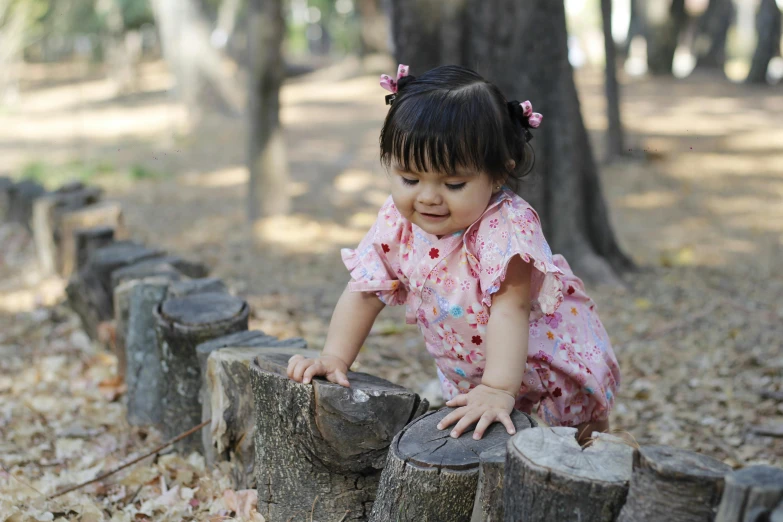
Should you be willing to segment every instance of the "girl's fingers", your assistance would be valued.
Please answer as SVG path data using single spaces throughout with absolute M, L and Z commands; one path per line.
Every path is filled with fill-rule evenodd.
M 346 375 L 340 370 L 335 370 L 334 375 L 335 379 L 336 380 L 332 381 L 345 387 L 350 387 L 350 384 L 348 380 Z
M 302 382 L 307 385 L 315 375 L 323 375 L 324 371 L 323 365 L 319 362 L 315 360 L 304 372 Z
M 516 429 L 511 419 L 509 414 L 505 413 L 501 413 L 497 415 L 498 420 L 503 424 L 506 429 L 508 434 L 512 435 L 516 433 Z
M 287 376 L 290 378 L 294 377 L 293 376 L 293 371 L 298 361 L 298 358 L 303 358 L 303 356 L 299 354 L 296 354 L 289 359 L 287 369 Z
M 465 414 L 460 420 L 457 424 L 452 431 L 450 435 L 455 438 L 460 437 L 464 431 L 465 431 L 472 425 L 481 417 L 481 413 L 478 413 L 473 410 L 468 410 Z
M 467 394 L 460 394 L 446 402 L 446 406 L 452 407 L 465 406 L 467 405 Z
M 303 382 L 304 372 L 315 362 L 307 359 L 303 359 L 298 361 L 294 369 L 292 379 L 298 382 Z
M 464 415 L 467 410 L 467 407 L 461 407 L 451 412 L 441 420 L 437 426 L 438 429 L 446 429 L 455 422 L 459 420 Z
M 482 438 L 486 429 L 490 426 L 495 419 L 495 415 L 489 412 L 485 412 L 481 417 L 478 422 L 474 431 L 473 437 L 476 441 Z

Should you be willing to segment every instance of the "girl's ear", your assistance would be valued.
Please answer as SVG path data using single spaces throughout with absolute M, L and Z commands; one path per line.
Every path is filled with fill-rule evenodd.
M 508 172 L 512 172 L 515 168 L 516 166 L 516 162 L 512 159 L 508 159 L 505 165 Z

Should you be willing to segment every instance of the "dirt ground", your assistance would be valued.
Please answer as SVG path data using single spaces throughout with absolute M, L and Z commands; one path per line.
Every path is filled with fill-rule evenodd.
M 735 467 L 756 463 L 783 465 L 783 277 L 779 270 L 783 239 L 783 98 L 777 90 L 733 84 L 700 74 L 684 80 L 624 78 L 622 111 L 630 156 L 620 163 L 602 167 L 603 186 L 621 244 L 642 268 L 626 277 L 626 289 L 590 288 L 620 361 L 623 380 L 611 419 L 612 427 L 629 433 L 640 443 L 662 443 L 706 453 Z M 386 108 L 376 75 L 394 64 L 359 66 L 349 61 L 291 81 L 283 90 L 282 101 L 292 178 L 293 214 L 252 229 L 246 225 L 245 130 L 243 120 L 209 113 L 195 132 L 187 135 L 184 113 L 166 92 L 170 79 L 161 63 L 145 64 L 138 93 L 118 98 L 100 75 L 85 78 L 71 68 L 27 71 L 20 106 L 0 111 L 0 155 L 12 173 L 35 159 L 59 166 L 74 161 L 109 164 L 114 173 L 89 180 L 106 188 L 106 198 L 121 201 L 132 237 L 206 262 L 255 308 L 251 326 L 279 336 L 303 335 L 315 349 L 322 344 L 333 306 L 347 278 L 338 249 L 358 243 L 387 194 L 385 175 L 377 160 L 377 136 Z M 126 427 L 120 390 L 113 388 L 113 360 L 87 344 L 67 308 L 44 306 L 58 301 L 63 282 L 38 276 L 29 239 L 8 224 L 0 230 L 0 371 L 0 460 L 5 468 L 0 487 L 40 510 L 55 510 L 19 481 L 45 493 L 89 477 L 151 447 L 157 435 Z M 78 501 L 93 502 L 112 521 L 161 509 L 153 500 L 163 498 L 193 513 L 230 511 L 217 486 L 197 458 L 170 454 L 177 464 L 146 463 L 135 475 L 118 475 L 111 486 L 92 487 L 62 498 L 61 517 Z M 358 358 L 358 368 L 420 391 L 435 374 L 417 330 L 403 323 L 401 309 L 385 309 Z M 601 76 L 599 71 L 579 71 L 577 78 L 584 116 L 599 157 L 605 124 Z M 138 168 L 166 175 L 137 181 L 126 173 Z

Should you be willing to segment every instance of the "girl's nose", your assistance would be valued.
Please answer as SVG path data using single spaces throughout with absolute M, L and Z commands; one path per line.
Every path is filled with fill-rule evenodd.
M 431 206 L 438 205 L 442 203 L 442 198 L 438 190 L 434 187 L 428 185 L 424 185 L 421 189 L 418 195 L 418 200 L 420 204 Z

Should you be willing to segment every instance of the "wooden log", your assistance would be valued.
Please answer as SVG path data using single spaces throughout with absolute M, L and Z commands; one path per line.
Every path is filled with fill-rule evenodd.
M 472 515 L 470 522 L 503 522 L 503 488 L 504 470 L 507 451 L 507 444 L 501 444 L 483 451 L 479 455 L 479 475 Z
M 783 512 L 783 469 L 764 465 L 755 465 L 729 473 L 725 478 L 724 489 L 715 522 L 758 522 L 771 520 L 774 512 L 779 507 L 779 512 Z
M 85 267 L 70 278 L 66 291 L 71 308 L 80 316 L 86 333 L 93 339 L 98 339 L 98 326 L 101 322 L 112 320 L 114 313 L 111 285 L 111 273 L 115 270 L 142 260 L 163 255 L 161 250 L 147 247 L 130 241 L 118 241 L 94 251 Z
M 594 442 L 583 449 L 576 441 L 576 427 L 539 427 L 519 432 L 511 439 L 506 460 L 503 499 L 504 521 L 577 520 L 584 522 L 596 521 L 609 522 L 616 519 L 625 501 L 632 469 L 633 449 L 617 437 L 600 433 Z
M 162 271 L 168 271 L 173 270 L 185 280 L 192 277 L 201 278 L 203 273 L 208 272 L 208 268 L 204 265 L 197 262 L 188 261 L 176 255 L 165 255 L 144 260 L 113 271 L 111 275 L 111 285 L 112 289 L 116 289 L 119 284 L 126 280 L 136 279 L 142 276 L 147 276 L 156 274 Z M 224 291 L 222 290 L 215 290 L 214 286 L 205 291 Z
M 391 520 L 432 522 L 446 520 L 457 522 L 467 522 L 471 520 L 478 483 L 480 461 L 479 456 L 482 452 L 500 446 L 505 446 L 510 437 L 502 425 L 495 423 L 488 428 L 481 440 L 474 440 L 470 431 L 455 439 L 449 436 L 449 430 L 439 430 L 436 425 L 454 408 L 442 408 L 422 416 L 409 424 L 397 435 L 392 443 L 369 520 L 375 522 Z M 515 410 L 511 416 L 517 431 L 524 431 L 536 425 L 528 415 Z
M 73 232 L 74 250 L 73 261 L 68 267 L 68 278 L 74 273 L 85 267 L 89 258 L 95 250 L 107 246 L 115 241 L 115 229 L 111 227 L 93 227 L 95 228 L 77 229 Z
M 269 351 L 257 357 L 251 366 L 251 380 L 254 397 L 256 425 L 255 441 L 258 500 L 259 511 L 267 522 L 275 522 L 304 519 L 312 510 L 319 515 L 319 520 L 365 520 L 371 506 L 389 446 L 394 436 L 413 418 L 421 414 L 427 405 L 415 393 L 377 377 L 361 373 L 348 372 L 351 388 L 345 388 L 316 377 L 311 384 L 296 383 L 285 376 L 289 354 Z
M 204 452 L 208 465 L 213 466 L 218 463 L 225 463 L 221 467 L 225 472 L 227 463 L 235 490 L 256 488 L 254 435 L 256 426 L 255 409 L 250 381 L 250 366 L 255 358 L 269 350 L 290 355 L 297 353 L 312 357 L 318 356 L 318 352 L 306 350 L 303 339 L 289 339 L 281 340 L 273 339 L 253 346 L 230 346 L 211 351 L 203 370 L 204 393 L 202 401 L 202 420 L 212 419 L 211 425 L 206 427 L 202 433 Z M 199 358 L 205 352 L 199 351 Z
M 16 222 L 22 224 L 31 231 L 32 208 L 34 200 L 46 193 L 46 191 L 41 185 L 34 181 L 30 180 L 23 180 L 12 185 L 8 190 L 8 210 L 6 219 L 11 222 Z
M 0 176 L 0 221 L 6 220 L 9 208 L 10 190 L 13 185 L 13 181 L 9 177 L 5 176 Z
M 59 254 L 60 264 L 56 267 L 62 277 L 67 278 L 81 267 L 76 263 L 79 258 L 77 245 L 76 232 L 82 229 L 93 229 L 99 227 L 108 227 L 114 230 L 114 238 L 119 241 L 128 237 L 121 205 L 116 202 L 101 202 L 86 206 L 82 208 L 65 212 L 61 218 L 59 228 L 60 237 Z
M 127 359 L 126 348 L 127 330 L 129 322 L 130 308 L 130 299 L 133 288 L 138 284 L 143 282 L 145 278 L 156 276 L 170 281 L 178 281 L 182 275 L 170 265 L 164 264 L 147 265 L 141 269 L 134 265 L 137 269 L 133 271 L 125 270 L 122 276 L 115 280 L 113 274 L 113 281 L 118 281 L 118 285 L 114 289 L 113 296 L 114 318 L 114 327 L 115 337 L 111 348 L 118 360 L 117 375 L 126 380 Z
M 198 345 L 209 340 L 242 330 L 247 330 L 249 311 L 247 303 L 240 299 L 224 293 L 203 293 L 168 299 L 154 309 L 163 383 L 161 396 L 164 433 L 169 439 L 201 423 L 201 409 L 200 400 L 201 377 L 196 351 Z M 198 432 L 175 444 L 181 452 L 202 451 L 201 439 Z
M 40 267 L 43 274 L 48 275 L 54 274 L 62 262 L 62 236 L 60 230 L 63 215 L 68 212 L 79 209 L 87 205 L 97 202 L 101 195 L 101 189 L 94 187 L 84 187 L 80 182 L 64 186 L 60 189 L 37 198 L 33 204 L 32 225 L 34 239 Z
M 674 522 L 697 521 L 712 521 L 721 498 L 724 484 L 724 477 L 732 470 L 730 466 L 714 458 L 687 450 L 657 445 L 641 447 L 634 452 L 633 473 L 626 503 L 621 512 L 618 521 L 623 522 L 649 522 L 663 520 Z
M 138 281 L 131 290 L 129 308 L 126 344 L 127 371 L 126 376 L 127 390 L 126 394 L 127 418 L 129 424 L 144 426 L 152 425 L 160 427 L 162 423 L 161 384 L 161 365 L 154 313 L 154 309 L 165 300 L 170 279 L 166 277 L 150 277 Z
M 208 278 L 202 278 L 180 281 L 172 284 L 169 290 L 169 295 L 171 298 L 182 297 L 195 294 L 206 293 L 226 293 L 227 289 L 224 282 L 217 278 L 206 277 Z

